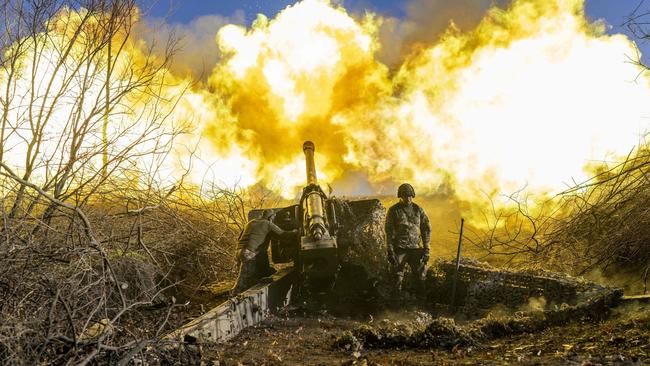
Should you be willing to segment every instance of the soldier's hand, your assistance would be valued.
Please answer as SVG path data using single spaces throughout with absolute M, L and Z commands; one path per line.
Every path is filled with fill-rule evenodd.
M 427 250 L 425 250 L 422 257 L 422 263 L 427 264 L 429 260 L 430 256 L 429 258 L 429 251 Z
M 392 266 L 396 266 L 397 265 L 397 261 L 394 254 L 390 253 L 389 253 L 387 257 L 388 261 Z
M 238 254 L 238 258 L 240 261 L 245 262 L 253 259 L 256 255 L 256 253 L 246 248 L 244 248 L 240 250 Z

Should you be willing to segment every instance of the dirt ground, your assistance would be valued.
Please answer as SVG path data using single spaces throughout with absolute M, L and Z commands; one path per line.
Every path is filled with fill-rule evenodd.
M 541 365 L 641 365 L 650 364 L 650 305 L 634 303 L 617 307 L 606 320 L 599 322 L 575 322 L 562 326 L 549 328 L 536 334 L 525 334 L 493 340 L 480 345 L 447 349 L 368 349 L 354 350 L 338 349 L 333 346 L 334 341 L 343 331 L 352 329 L 362 324 L 377 322 L 382 318 L 398 321 L 410 314 L 389 314 L 383 317 L 361 320 L 337 318 L 324 314 L 317 316 L 296 316 L 292 314 L 270 318 L 257 327 L 247 329 L 231 341 L 224 344 L 203 346 L 201 352 L 202 363 L 209 365 L 463 365 Z

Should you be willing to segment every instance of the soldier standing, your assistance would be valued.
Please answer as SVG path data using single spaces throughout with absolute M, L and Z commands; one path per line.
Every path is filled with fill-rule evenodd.
M 415 192 L 411 184 L 405 183 L 399 186 L 397 195 L 401 201 L 389 208 L 386 219 L 385 228 L 388 251 L 388 260 L 396 267 L 397 275 L 397 288 L 401 292 L 406 265 L 409 265 L 412 274 L 419 282 L 429 258 L 429 250 L 431 229 L 427 215 L 421 207 L 413 202 Z
M 237 254 L 237 259 L 239 263 L 239 273 L 235 285 L 232 290 L 232 294 L 236 295 L 250 287 L 261 277 L 262 266 L 256 261 L 256 257 L 261 256 L 267 256 L 268 245 L 264 245 L 267 241 L 268 234 L 272 232 L 278 235 L 291 234 L 297 233 L 297 230 L 289 231 L 285 231 L 272 222 L 276 213 L 271 209 L 265 209 L 262 214 L 262 218 L 249 220 L 240 235 Z M 265 263 L 268 265 L 268 256 Z

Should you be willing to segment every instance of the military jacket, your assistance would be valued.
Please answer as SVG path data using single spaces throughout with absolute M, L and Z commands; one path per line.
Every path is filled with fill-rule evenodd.
M 239 238 L 238 249 L 246 248 L 254 252 L 264 243 L 267 235 L 271 232 L 273 232 L 279 235 L 286 232 L 270 221 L 265 219 L 253 219 L 247 223 Z
M 385 228 L 388 245 L 390 250 L 397 248 L 410 249 L 415 249 L 420 248 L 420 242 L 422 242 L 422 248 L 428 249 L 430 240 L 431 229 L 428 217 L 422 208 L 415 203 L 407 204 L 400 201 L 389 208 L 386 219 Z

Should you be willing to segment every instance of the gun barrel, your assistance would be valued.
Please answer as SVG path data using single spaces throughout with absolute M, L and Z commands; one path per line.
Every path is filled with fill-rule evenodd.
M 307 185 L 317 185 L 317 179 L 314 158 L 315 147 L 314 143 L 310 141 L 306 141 L 303 145 L 303 151 L 305 155 L 306 165 Z
M 307 215 L 306 218 L 308 230 L 309 234 L 316 240 L 320 240 L 323 236 L 327 235 L 327 231 L 323 198 L 319 192 L 320 188 L 317 190 L 313 190 L 306 194 L 305 201 L 306 205 L 305 207 Z M 318 186 L 314 158 L 315 147 L 314 143 L 310 141 L 305 141 L 303 145 L 303 149 L 305 156 L 306 164 L 307 186 Z
M 301 199 L 301 208 L 303 232 L 301 237 L 300 260 L 302 271 L 307 274 L 307 278 L 325 278 L 331 281 L 338 267 L 336 235 L 331 231 L 330 223 L 327 216 L 328 198 L 318 184 L 314 158 L 315 147 L 313 142 L 305 141 L 303 145 L 303 151 L 305 155 L 307 184 L 304 188 Z

